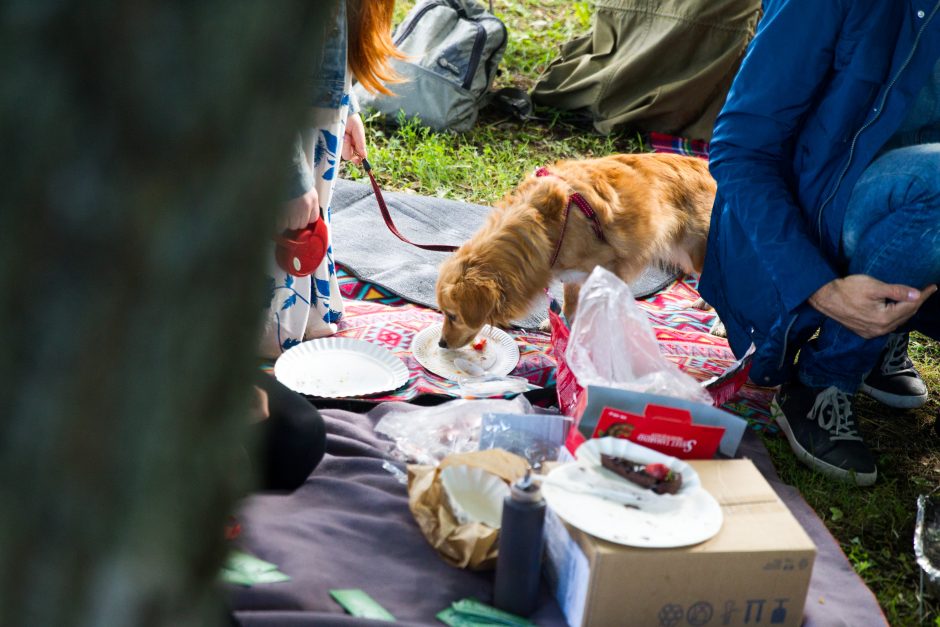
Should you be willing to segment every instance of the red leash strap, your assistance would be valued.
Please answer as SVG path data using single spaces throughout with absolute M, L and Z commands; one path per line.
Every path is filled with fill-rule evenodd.
M 459 246 L 428 244 L 422 244 L 416 243 L 408 239 L 398 231 L 393 222 L 382 193 L 373 174 L 371 165 L 367 159 L 363 158 L 361 164 L 368 175 L 382 216 L 389 230 L 398 238 L 402 241 L 422 249 L 440 252 L 452 252 L 457 250 Z

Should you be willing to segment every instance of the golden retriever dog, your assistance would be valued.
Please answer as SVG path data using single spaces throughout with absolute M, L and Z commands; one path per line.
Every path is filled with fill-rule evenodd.
M 549 175 L 530 175 L 496 207 L 482 228 L 441 265 L 436 290 L 437 304 L 444 315 L 441 348 L 459 348 L 472 341 L 486 323 L 505 327 L 513 320 L 524 316 L 556 275 L 564 284 L 564 313 L 570 322 L 574 319 L 580 286 L 595 266 L 601 265 L 629 283 L 652 263 L 678 267 L 688 273 L 701 272 L 716 186 L 703 159 L 669 154 L 650 153 L 614 155 L 598 159 L 561 161 L 548 168 Z M 604 240 L 597 237 L 592 220 L 572 202 L 565 227 L 565 210 L 575 192 L 583 197 L 596 214 Z

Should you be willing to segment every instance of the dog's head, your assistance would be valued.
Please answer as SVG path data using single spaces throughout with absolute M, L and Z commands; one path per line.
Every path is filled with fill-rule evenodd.
M 488 276 L 455 256 L 450 258 L 443 263 L 440 269 L 436 290 L 437 303 L 444 316 L 443 328 L 439 345 L 443 348 L 457 349 L 464 346 L 473 340 L 485 324 L 492 322 L 500 297 L 499 283 L 492 276 Z

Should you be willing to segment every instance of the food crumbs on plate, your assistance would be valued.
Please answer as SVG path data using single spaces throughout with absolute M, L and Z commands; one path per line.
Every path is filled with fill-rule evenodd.
M 481 338 L 477 338 L 472 344 L 472 348 L 477 351 L 482 351 L 485 349 L 487 342 L 487 338 L 483 337 Z

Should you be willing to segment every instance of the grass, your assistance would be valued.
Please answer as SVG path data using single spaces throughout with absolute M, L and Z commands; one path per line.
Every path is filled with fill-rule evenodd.
M 797 463 L 783 437 L 764 438 L 781 478 L 798 488 L 837 539 L 852 565 L 873 591 L 892 625 L 918 625 L 918 594 L 919 570 L 913 558 L 912 541 L 917 496 L 940 486 L 940 460 L 933 424 L 940 405 L 934 397 L 926 407 L 915 411 L 887 411 L 867 399 L 859 399 L 856 409 L 867 441 L 878 454 L 880 478 L 874 488 L 858 489 L 828 481 Z M 503 196 L 530 170 L 559 158 L 578 158 L 644 149 L 641 138 L 631 134 L 602 136 L 574 123 L 569 116 L 540 112 L 542 120 L 522 123 L 486 109 L 473 131 L 464 134 L 436 133 L 403 119 L 399 128 L 385 127 L 377 117 L 367 118 L 370 158 L 382 185 L 389 190 L 410 190 L 422 194 L 489 204 Z M 496 10 L 509 29 L 510 39 L 495 86 L 530 88 L 556 55 L 560 45 L 589 31 L 591 10 L 588 2 L 517 0 L 496 2 Z M 940 344 L 917 335 L 912 340 L 911 355 L 935 396 L 940 393 Z M 940 625 L 940 597 L 928 594 L 926 624 Z M 399 1 L 396 15 L 400 21 L 414 1 Z M 356 179 L 364 175 L 352 166 L 345 176 Z

